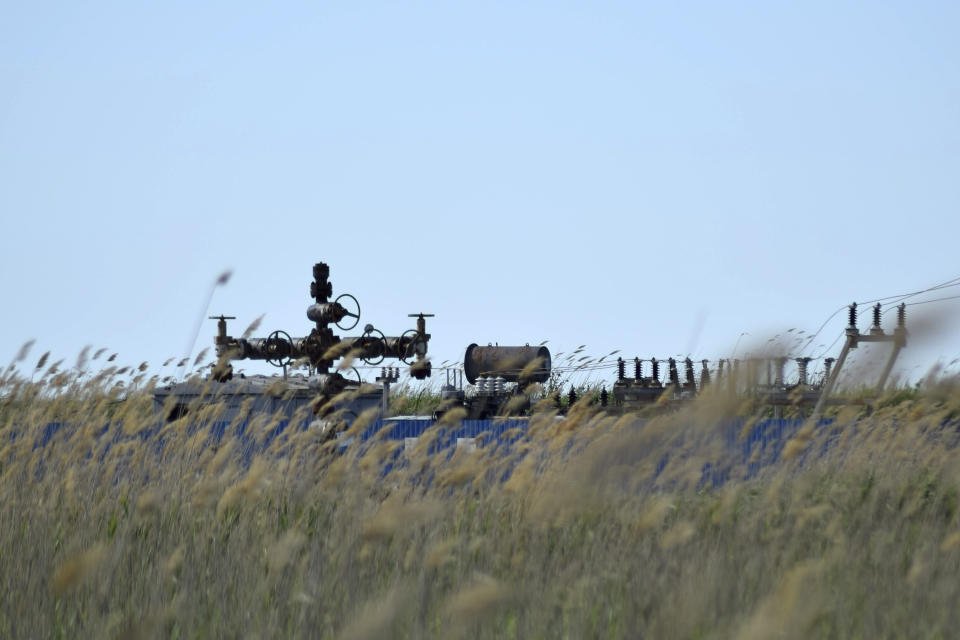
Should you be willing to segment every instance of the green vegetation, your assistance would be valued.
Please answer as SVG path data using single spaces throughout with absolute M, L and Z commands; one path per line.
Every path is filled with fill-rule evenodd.
M 130 437 L 113 442 L 118 430 L 132 436 L 153 423 L 148 389 L 116 392 L 117 371 L 93 377 L 37 371 L 34 382 L 9 372 L 0 382 L 0 637 L 291 638 L 439 637 L 444 638 L 947 638 L 959 633 L 960 559 L 960 450 L 954 448 L 960 389 L 949 382 L 888 395 L 873 410 L 857 405 L 836 412 L 837 441 L 822 457 L 803 457 L 820 449 L 827 430 L 802 428 L 786 446 L 782 463 L 748 480 L 742 467 L 718 490 L 700 486 L 702 464 L 730 456 L 717 425 L 746 409 L 718 389 L 673 412 L 661 412 L 640 428 L 634 417 L 597 414 L 589 394 L 560 420 L 548 400 L 531 419 L 530 441 L 505 460 L 485 447 L 445 456 L 425 456 L 429 433 L 406 455 L 410 464 L 383 476 L 383 459 L 402 444 L 379 439 L 363 458 L 354 446 L 339 456 L 317 427 L 280 438 L 245 467 L 227 434 L 218 448 L 180 419 L 146 442 Z M 52 421 L 67 421 L 45 446 L 36 446 Z M 262 435 L 273 423 L 269 416 L 254 420 L 251 428 Z M 507 482 L 498 478 L 511 463 L 518 463 Z M 658 476 L 655 469 L 669 451 L 669 462 Z

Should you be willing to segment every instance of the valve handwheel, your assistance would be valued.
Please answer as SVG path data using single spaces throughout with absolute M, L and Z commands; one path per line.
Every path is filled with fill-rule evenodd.
M 374 328 L 370 328 L 360 337 L 360 345 L 363 352 L 361 358 L 367 365 L 378 365 L 385 359 L 387 346 L 384 334 L 380 331 Z
M 356 382 L 358 386 L 363 385 L 363 380 L 359 371 L 356 367 L 350 367 L 350 369 L 356 377 Z M 348 378 L 348 382 L 353 382 L 352 378 Z
M 356 298 L 350 294 L 342 294 L 333 301 L 343 307 L 346 311 L 344 318 L 334 324 L 339 328 L 345 331 L 350 330 L 357 326 L 360 318 L 360 306 Z M 353 323 L 345 326 L 349 321 L 344 321 L 345 318 L 353 318 Z M 352 301 L 352 305 L 348 303 Z M 344 304 L 345 301 L 349 304 Z
M 289 364 L 293 360 L 291 356 L 293 349 L 293 343 L 289 334 L 281 330 L 276 330 L 270 334 L 264 343 L 264 351 L 267 363 L 277 367 L 283 367 Z
M 426 351 L 425 347 L 426 343 L 422 336 L 417 330 L 410 329 L 401 334 L 398 344 L 399 359 L 405 364 L 410 365 L 416 355 L 423 355 Z

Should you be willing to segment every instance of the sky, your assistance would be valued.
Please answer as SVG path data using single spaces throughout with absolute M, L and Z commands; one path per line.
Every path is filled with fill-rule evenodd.
M 557 355 L 586 344 L 584 354 L 711 359 L 757 353 L 774 336 L 810 335 L 846 304 L 922 290 L 960 277 L 960 73 L 960 4 L 948 2 L 596 2 L 420 2 L 4 3 L 0 10 L 0 362 L 9 362 L 28 339 L 37 340 L 25 366 L 47 351 L 71 364 L 85 344 L 119 353 L 118 361 L 164 371 L 162 361 L 211 346 L 216 323 L 205 320 L 193 348 L 194 328 L 200 315 L 237 315 L 230 332 L 237 334 L 263 313 L 259 335 L 278 329 L 305 336 L 312 264 L 328 262 L 335 294 L 351 293 L 361 302 L 362 320 L 393 336 L 414 325 L 407 313 L 429 311 L 432 361 L 458 363 L 469 343 L 546 344 Z M 908 320 L 921 319 L 903 360 L 905 377 L 960 356 L 959 300 L 945 300 L 908 308 Z M 837 356 L 846 313 L 839 313 L 807 347 L 787 345 L 789 355 Z M 916 302 L 960 294 L 958 286 L 907 299 Z M 206 303 L 214 281 L 228 269 L 233 276 Z M 241 364 L 249 372 L 267 372 L 270 366 Z

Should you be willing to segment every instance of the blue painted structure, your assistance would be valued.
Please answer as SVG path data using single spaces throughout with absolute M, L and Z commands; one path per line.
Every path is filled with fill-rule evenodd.
M 375 422 L 355 436 L 338 439 L 337 449 L 341 452 L 355 449 L 358 456 L 366 455 L 376 441 L 393 441 L 403 443 L 383 462 L 382 471 L 384 475 L 406 464 L 405 450 L 416 444 L 408 440 L 418 438 L 431 429 L 439 429 L 427 449 L 427 455 L 445 455 L 448 459 L 460 445 L 469 447 L 482 443 L 490 456 L 507 456 L 516 451 L 516 443 L 527 440 L 528 419 L 492 420 L 465 420 L 454 426 L 436 424 L 433 420 L 417 419 L 388 419 Z M 718 427 L 726 455 L 703 466 L 701 485 L 719 486 L 728 481 L 735 471 L 738 478 L 755 476 L 761 469 L 779 463 L 786 444 L 803 423 L 803 419 L 770 419 L 758 421 L 751 425 L 745 436 L 741 435 L 747 423 L 743 419 L 730 421 Z M 249 422 L 221 422 L 185 426 L 189 435 L 196 435 L 198 431 L 208 430 L 207 446 L 220 446 L 227 439 L 235 439 L 236 453 L 242 465 L 248 465 L 256 453 L 269 450 L 277 439 L 310 428 L 310 421 L 304 420 L 296 424 L 284 419 L 265 431 L 253 434 Z M 145 445 L 154 447 L 157 454 L 163 454 L 167 439 L 161 433 L 166 426 L 158 424 L 132 435 L 126 434 L 119 423 L 105 424 L 100 434 L 110 439 L 101 451 L 104 456 L 116 444 L 137 439 Z M 50 423 L 37 433 L 32 446 L 34 450 L 46 447 L 66 425 L 62 423 Z M 500 476 L 501 480 L 508 478 L 513 467 L 523 456 L 516 456 Z M 831 447 L 836 438 L 821 439 L 821 454 Z M 668 454 L 659 461 L 656 474 L 663 471 L 671 458 Z M 822 420 L 816 429 L 830 429 L 832 421 Z M 691 452 L 680 447 L 677 452 L 688 456 Z M 638 429 L 643 429 L 643 423 L 638 422 Z M 808 451 L 806 456 L 819 454 Z

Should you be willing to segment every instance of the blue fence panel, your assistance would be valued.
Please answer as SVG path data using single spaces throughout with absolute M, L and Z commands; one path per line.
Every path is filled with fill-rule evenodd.
M 407 444 L 407 439 L 420 437 L 432 430 L 437 430 L 427 450 L 428 455 L 444 455 L 446 460 L 453 456 L 459 444 L 482 446 L 493 458 L 507 461 L 502 469 L 498 468 L 496 477 L 501 481 L 508 479 L 515 466 L 525 454 L 511 458 L 519 443 L 527 441 L 528 419 L 486 420 L 465 420 L 456 425 L 439 424 L 431 420 L 389 419 L 373 423 L 356 436 L 338 442 L 340 452 L 356 447 L 358 455 L 366 455 L 376 441 L 387 440 Z M 722 441 L 729 454 L 725 459 L 705 462 L 701 469 L 701 486 L 720 487 L 732 477 L 752 478 L 762 470 L 781 463 L 785 446 L 805 423 L 804 419 L 767 419 L 749 423 L 743 419 L 727 421 L 718 427 Z M 221 446 L 227 441 L 233 440 L 240 464 L 247 467 L 255 455 L 266 451 L 279 440 L 309 428 L 310 420 L 304 420 L 293 426 L 286 420 L 277 423 L 264 433 L 252 433 L 248 422 L 223 421 L 186 425 L 189 434 L 194 435 L 207 429 L 208 446 Z M 153 425 L 134 434 L 127 434 L 119 423 L 105 424 L 101 433 L 110 439 L 99 452 L 102 457 L 116 444 L 134 439 L 152 447 L 157 455 L 163 455 L 166 437 L 160 435 L 165 425 Z M 817 447 L 805 450 L 795 461 L 801 465 L 821 457 L 836 447 L 841 435 L 833 420 L 822 419 L 815 426 Z M 47 447 L 69 425 L 57 422 L 45 425 L 33 443 L 33 449 Z M 383 475 L 407 465 L 404 445 L 395 448 L 381 468 Z M 944 425 L 943 439 L 955 447 L 960 439 L 960 420 Z M 657 461 L 655 478 L 670 464 L 672 452 L 667 452 Z M 681 455 L 687 454 L 681 444 L 677 447 Z M 37 471 L 42 474 L 45 470 L 42 465 Z M 644 422 L 634 428 L 644 429 Z M 857 429 L 855 424 L 843 428 Z M 11 439 L 18 436 L 11 431 Z

